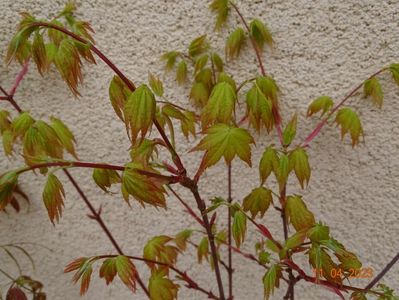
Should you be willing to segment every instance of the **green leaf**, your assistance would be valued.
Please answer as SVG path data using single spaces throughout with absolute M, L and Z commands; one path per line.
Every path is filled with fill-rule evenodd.
M 274 264 L 268 269 L 263 278 L 264 290 L 264 299 L 267 300 L 270 298 L 270 295 L 273 295 L 274 291 L 275 288 L 279 288 L 280 277 L 281 278 L 282 277 L 282 273 L 281 268 L 278 264 Z
M 366 294 L 361 292 L 353 292 L 351 295 L 350 299 L 353 300 L 367 300 Z
M 203 107 L 207 103 L 209 96 L 209 92 L 210 94 L 208 87 L 202 82 L 195 82 L 192 87 L 190 93 L 190 98 L 195 106 Z
M 43 75 L 48 69 L 49 64 L 47 59 L 46 50 L 43 39 L 43 37 L 40 33 L 36 32 L 32 45 L 32 56 L 35 63 L 40 74 Z
M 196 73 L 201 70 L 205 67 L 208 61 L 209 57 L 207 54 L 205 54 L 201 56 L 195 61 L 195 70 L 194 72 Z
M 103 169 L 93 169 L 93 173 L 92 177 L 95 182 L 103 191 L 108 192 L 108 188 L 110 188 L 112 184 L 121 182 L 121 179 L 119 175 L 115 170 Z
M 259 260 L 262 265 L 266 265 L 266 264 L 270 263 L 270 258 L 271 254 L 265 251 L 261 251 L 258 256 L 258 258 Z
M 393 63 L 395 64 L 391 64 L 389 68 L 390 71 L 393 79 L 399 87 L 399 64 L 395 63 L 397 64 Z
M 214 84 L 213 81 L 213 73 L 211 69 L 209 68 L 205 68 L 196 74 L 195 78 L 195 82 L 201 82 L 206 86 L 208 90 L 210 90 L 212 89 Z
M 309 238 L 312 242 L 320 242 L 324 240 L 328 240 L 330 231 L 329 227 L 321 224 L 322 223 L 318 223 L 316 224 L 308 230 L 307 234 Z
M 9 204 L 13 197 L 13 193 L 18 183 L 18 175 L 16 172 L 12 171 L 13 172 L 8 172 L 4 174 L 0 175 L 0 211 L 1 211 Z
M 258 46 L 262 49 L 264 45 L 265 44 L 266 44 L 271 47 L 273 43 L 273 39 L 271 34 L 269 30 L 265 24 L 261 21 L 257 19 L 253 19 L 255 20 L 251 21 L 249 26 L 250 28 L 250 33 L 253 38 Z
M 104 278 L 106 280 L 106 284 L 109 285 L 113 280 L 117 274 L 116 265 L 116 259 L 114 258 L 109 258 L 105 260 L 104 260 L 100 268 L 99 273 L 100 278 Z
M 330 282 L 341 284 L 342 280 L 340 276 L 335 276 L 333 269 L 336 271 L 340 269 L 334 262 L 328 253 L 322 248 L 318 244 L 313 244 L 308 253 L 309 257 L 309 262 L 315 270 L 316 276 L 316 280 L 319 280 L 320 274 Z
M 56 55 L 58 51 L 58 50 L 57 46 L 53 43 L 49 43 L 45 44 L 45 49 L 46 53 L 47 61 L 49 65 L 54 62 Z
M 223 72 L 224 67 L 224 63 L 221 57 L 216 53 L 212 53 L 211 56 L 211 60 L 213 64 L 215 69 L 219 72 Z
M 78 158 L 77 157 L 74 144 L 76 143 L 74 136 L 67 126 L 60 120 L 54 117 L 51 117 L 52 124 L 51 125 L 52 128 L 55 132 L 59 140 L 59 141 L 66 150 L 72 155 L 76 158 Z
M 12 155 L 13 149 L 14 138 L 13 133 L 9 130 L 5 130 L 2 134 L 2 140 L 4 152 L 7 156 Z
M 149 72 L 148 76 L 148 80 L 151 88 L 155 95 L 162 97 L 164 92 L 163 85 L 162 81 L 156 76 Z
M 258 213 L 260 214 L 260 217 L 263 217 L 270 205 L 273 200 L 272 197 L 272 191 L 263 187 L 259 187 L 252 190 L 252 191 L 249 195 L 244 198 L 243 203 L 243 209 L 245 212 L 250 211 L 251 213 L 252 218 L 255 218 Z
M 172 282 L 173 281 L 166 277 L 163 272 L 157 272 L 152 274 L 149 280 L 149 291 L 151 300 L 172 300 L 177 299 L 178 290 L 180 286 Z
M 217 30 L 221 28 L 226 21 L 228 16 L 229 8 L 228 6 L 229 2 L 228 0 L 213 0 L 213 1 L 210 5 L 210 9 L 216 13 L 217 15 L 216 23 L 215 27 Z
M 309 117 L 318 112 L 322 111 L 321 117 L 322 116 L 328 112 L 333 107 L 334 103 L 332 99 L 328 96 L 321 96 L 317 98 L 309 105 L 307 112 L 307 117 Z
M 238 211 L 234 213 L 232 228 L 232 234 L 238 248 L 240 248 L 241 245 L 244 241 L 246 233 L 247 227 L 247 219 L 246 215 L 242 212 Z
M 165 235 L 156 236 L 149 240 L 145 246 L 143 252 L 143 257 L 148 260 L 158 261 L 164 263 L 168 265 L 173 265 L 176 263 L 178 252 L 179 254 L 179 249 L 172 245 L 168 245 L 168 242 L 173 241 L 173 238 Z M 152 271 L 159 270 L 167 270 L 169 266 L 164 266 L 155 264 L 150 262 L 146 262 L 149 267 L 150 267 Z
M 30 42 L 28 41 L 31 35 L 38 27 L 32 26 L 31 27 L 23 28 L 16 33 L 10 42 L 8 48 L 6 55 L 5 62 L 8 65 L 12 60 L 17 59 L 21 64 L 27 60 L 30 55 L 31 51 Z
M 176 59 L 179 55 L 179 52 L 175 51 L 171 51 L 162 55 L 161 59 L 165 60 L 166 62 L 166 68 L 167 70 L 171 70 L 174 66 L 176 61 Z
M 259 166 L 259 171 L 261 182 L 261 184 L 264 184 L 266 180 L 270 175 L 272 171 L 276 174 L 277 174 L 279 166 L 279 159 L 277 153 L 277 152 L 273 147 L 269 146 L 265 150 L 262 155 Z
M 235 58 L 239 56 L 241 49 L 244 44 L 245 40 L 245 33 L 243 28 L 239 27 L 233 31 L 229 36 L 226 43 L 225 49 L 226 55 L 230 58 Z
M 249 118 L 250 124 L 259 132 L 263 125 L 269 133 L 272 129 L 274 124 L 274 120 L 272 112 L 272 103 L 265 95 L 257 84 L 254 84 L 252 88 L 247 92 L 246 96 L 247 110 L 246 114 Z
M 195 137 L 196 135 L 196 130 L 195 126 L 196 122 L 196 114 L 190 111 L 185 111 L 184 114 L 185 118 L 181 120 L 181 129 L 185 137 L 188 139 L 188 138 L 190 134 Z
M 231 85 L 225 82 L 221 82 L 216 85 L 213 89 L 209 99 L 202 112 L 201 118 L 203 130 L 215 123 L 223 123 L 228 124 L 231 122 L 234 111 L 235 110 L 236 96 L 235 90 L 233 89 Z
M 285 213 L 287 217 L 288 217 L 294 228 L 298 231 L 312 227 L 315 223 L 314 215 L 308 210 L 305 204 L 302 199 L 302 197 L 298 195 L 288 196 L 286 201 L 285 208 Z
M 280 190 L 281 192 L 286 185 L 290 171 L 290 165 L 289 158 L 287 155 L 283 154 L 281 154 L 279 158 L 279 164 L 275 174 L 278 182 Z
M 58 30 L 51 28 L 50 27 L 47 31 L 48 36 L 50 41 L 56 45 L 57 47 L 58 48 L 60 44 L 67 36 L 66 34 Z M 53 25 L 60 26 L 58 27 L 64 28 L 64 26 L 61 22 L 57 20 L 54 20 L 50 22 Z
M 153 157 L 154 153 L 157 154 L 156 143 L 155 141 L 147 139 L 143 139 L 141 142 L 137 142 L 133 145 L 131 150 L 130 152 L 130 156 L 132 160 L 133 161 L 142 163 L 144 166 L 148 166 L 151 158 Z
M 62 158 L 63 156 L 63 148 L 59 138 L 56 132 L 51 126 L 46 123 L 42 121 L 39 120 L 34 123 L 33 127 L 37 129 L 39 135 L 44 143 L 42 147 L 45 153 L 51 157 L 58 158 Z M 24 143 L 25 145 L 25 140 Z
M 203 237 L 200 242 L 198 246 L 197 251 L 198 263 L 202 263 L 204 257 L 208 262 L 209 250 L 209 242 L 207 237 Z
M 109 87 L 109 95 L 112 106 L 115 112 L 119 118 L 124 122 L 124 118 L 123 114 L 125 106 L 127 100 L 131 94 L 130 90 L 125 83 L 121 80 L 119 76 L 115 75 L 112 80 Z
M 279 88 L 273 78 L 269 76 L 258 76 L 256 80 L 256 84 L 260 89 L 267 99 L 271 100 L 274 108 L 278 109 L 278 98 Z
M 298 247 L 305 241 L 306 237 L 306 230 L 302 230 L 297 232 L 286 240 L 284 247 L 286 250 L 290 249 L 294 249 Z
M 366 80 L 364 84 L 364 94 L 367 98 L 369 96 L 371 97 L 373 102 L 377 107 L 382 108 L 384 95 L 379 80 L 375 77 L 372 78 L 367 80 Z
M 154 178 L 140 174 L 139 170 L 149 171 L 155 173 L 156 171 L 148 167 L 144 167 L 141 163 L 137 162 L 132 162 L 127 164 L 122 176 L 122 189 L 125 193 L 124 194 L 132 195 L 143 207 L 145 203 L 149 204 L 156 207 L 161 207 L 166 208 L 166 202 L 165 197 L 166 191 L 162 185 L 166 183 Z M 128 202 L 128 196 L 124 198 Z
M 125 121 L 127 128 L 130 127 L 131 133 L 131 139 L 134 144 L 138 136 L 139 132 L 141 132 L 141 139 L 144 138 L 148 130 L 151 126 L 153 122 L 155 116 L 156 106 L 155 98 L 151 91 L 147 85 L 142 85 L 136 89 L 129 97 L 124 110 Z
M 65 194 L 64 189 L 62 184 L 59 180 L 54 174 L 50 173 L 48 176 L 46 184 L 44 188 L 42 196 L 43 196 L 43 201 L 48 212 L 49 218 L 54 225 L 56 220 L 58 224 L 59 219 L 62 215 L 62 210 L 63 210 Z
M 85 294 L 88 290 L 90 283 L 91 275 L 93 270 L 92 265 L 93 261 L 97 258 L 90 258 L 82 257 L 75 260 L 66 266 L 65 270 L 64 271 L 65 273 L 70 272 L 77 270 L 73 277 L 73 282 L 75 283 L 80 279 L 81 279 L 81 283 L 80 294 L 81 296 Z
M 335 122 L 339 125 L 341 126 L 341 138 L 343 139 L 346 133 L 350 133 L 352 141 L 352 147 L 353 147 L 359 143 L 359 139 L 362 134 L 363 136 L 363 131 L 362 127 L 361 122 L 356 112 L 355 112 L 349 108 L 343 108 L 338 111 L 338 112 L 336 116 Z
M 227 74 L 228 73 L 222 72 L 220 72 L 217 81 L 217 83 L 225 82 L 230 84 L 234 91 L 236 91 L 237 90 L 236 83 L 232 78 L 232 77 Z
M 134 292 L 136 289 L 136 285 L 137 271 L 130 259 L 125 256 L 121 255 L 120 255 L 115 258 L 115 265 L 117 273 L 122 282 L 131 290 Z
M 27 130 L 32 126 L 35 121 L 30 115 L 30 114 L 26 112 L 23 112 L 17 116 L 12 122 L 12 128 L 14 133 L 16 137 L 19 136 L 24 136 Z
M 190 56 L 193 57 L 203 53 L 204 52 L 209 48 L 209 46 L 207 42 L 207 37 L 205 34 L 194 39 L 190 44 L 188 50 Z
M 294 170 L 302 189 L 303 189 L 306 183 L 306 186 L 309 182 L 311 174 L 311 169 L 308 160 L 308 156 L 306 150 L 302 148 L 298 147 L 290 153 L 289 158 L 290 165 L 290 169 Z
M 9 112 L 4 110 L 0 110 L 0 134 L 3 134 L 3 132 L 8 130 L 9 131 L 12 129 L 11 124 L 11 122 L 9 118 Z
M 175 241 L 176 245 L 181 251 L 185 251 L 187 246 L 187 241 L 191 236 L 193 231 L 191 230 L 185 229 L 177 234 L 175 237 Z
M 206 135 L 192 151 L 197 151 L 201 150 L 206 151 L 201 164 L 202 171 L 203 170 L 217 163 L 221 158 L 223 156 L 227 164 L 231 163 L 231 162 L 237 154 L 240 159 L 246 162 L 251 167 L 251 151 L 250 144 L 254 143 L 252 136 L 244 129 L 226 125 L 227 124 L 217 124 L 206 130 Z
M 268 249 L 276 253 L 279 253 L 280 252 L 280 248 L 279 247 L 274 241 L 270 240 L 266 240 L 265 245 Z
M 183 84 L 184 84 L 187 79 L 187 65 L 185 61 L 183 60 L 181 60 L 178 65 L 177 67 L 176 76 L 176 80 L 180 85 Z
M 343 245 L 341 244 L 336 240 L 332 238 L 319 242 L 323 245 L 327 247 L 334 252 L 335 255 L 341 263 L 339 267 L 344 270 L 349 272 L 355 270 L 359 270 L 362 266 L 362 264 L 354 253 L 347 251 Z
M 283 140 L 284 146 L 289 146 L 292 142 L 294 139 L 296 135 L 297 119 L 297 114 L 294 114 L 292 118 L 288 124 L 286 126 L 283 132 Z

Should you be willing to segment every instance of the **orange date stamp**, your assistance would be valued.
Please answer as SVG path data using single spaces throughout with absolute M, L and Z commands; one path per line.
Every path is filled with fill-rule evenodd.
M 314 275 L 317 276 L 322 276 L 326 275 L 332 278 L 340 278 L 344 277 L 351 278 L 373 278 L 374 276 L 374 272 L 373 268 L 367 268 L 354 269 L 350 268 L 347 272 L 340 268 L 333 268 L 328 272 L 331 274 L 324 274 L 327 272 L 322 269 L 318 269 L 314 268 L 312 270 Z

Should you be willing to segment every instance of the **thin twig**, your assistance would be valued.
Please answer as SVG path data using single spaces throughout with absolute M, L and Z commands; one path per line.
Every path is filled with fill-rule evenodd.
M 232 268 L 233 270 L 232 254 L 232 250 L 230 246 L 232 245 L 231 216 L 231 208 L 229 204 L 229 206 L 227 207 L 228 211 L 228 246 L 229 244 L 228 253 L 228 263 L 229 271 L 228 269 L 229 290 L 229 299 L 233 299 L 233 275 Z M 232 173 L 231 175 L 232 167 L 230 162 L 227 167 L 228 171 L 228 197 L 227 199 L 228 203 L 231 204 L 232 200 Z
M 395 257 L 383 268 L 379 274 L 375 276 L 375 278 L 364 288 L 367 290 L 369 290 L 375 286 L 385 275 L 399 260 L 399 253 L 397 253 Z

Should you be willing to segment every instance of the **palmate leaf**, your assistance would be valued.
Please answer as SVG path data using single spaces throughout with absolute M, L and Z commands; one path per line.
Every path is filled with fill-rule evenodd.
M 229 10 L 229 5 L 228 7 L 229 1 L 227 0 L 213 0 L 213 1 L 210 5 L 210 9 L 216 13 L 217 15 L 215 27 L 217 30 L 221 28 L 225 23 L 227 19 Z
M 176 62 L 177 57 L 179 56 L 179 52 L 175 51 L 165 52 L 161 57 L 161 59 L 166 61 L 166 69 L 168 70 L 172 70 Z
M 232 77 L 226 73 L 224 72 L 220 72 L 217 81 L 217 83 L 225 82 L 230 84 L 234 91 L 238 90 L 237 89 L 236 83 Z
M 153 300 L 172 300 L 177 299 L 177 297 L 179 286 L 167 277 L 166 278 L 166 273 L 162 271 L 157 271 L 159 272 L 154 272 L 151 276 L 149 280 L 149 288 L 150 298 Z
M 215 69 L 219 72 L 223 72 L 224 67 L 224 63 L 221 57 L 216 53 L 212 53 L 211 56 L 211 62 L 212 62 Z
M 250 124 L 259 132 L 263 125 L 269 133 L 273 129 L 274 121 L 272 111 L 272 103 L 265 95 L 257 84 L 254 84 L 252 88 L 247 92 L 246 98 L 247 110 L 246 115 L 248 116 Z
M 0 211 L 4 209 L 10 202 L 14 196 L 13 195 L 14 191 L 17 186 L 18 182 L 18 175 L 17 173 L 12 171 L 1 175 L 0 178 Z
M 259 171 L 261 182 L 261 184 L 264 184 L 266 180 L 270 175 L 273 171 L 276 175 L 277 174 L 279 166 L 279 158 L 277 152 L 273 147 L 269 146 L 265 150 L 262 155 L 259 166 Z
M 187 246 L 187 241 L 191 236 L 193 232 L 192 230 L 186 229 L 176 234 L 176 235 L 174 240 L 179 250 L 184 251 L 186 250 Z
M 391 73 L 393 79 L 398 86 L 399 86 L 399 65 L 398 63 L 394 63 L 390 65 L 389 69 Z
M 298 231 L 312 227 L 315 223 L 314 215 L 308 210 L 301 196 L 297 195 L 292 196 L 288 196 L 286 201 L 285 208 L 285 213 L 287 217 L 292 224 L 294 228 Z
M 289 146 L 292 142 L 294 139 L 296 135 L 297 119 L 297 114 L 294 114 L 292 118 L 288 124 L 286 126 L 283 132 L 283 142 L 284 146 Z
M 55 221 L 59 222 L 59 220 L 62 215 L 62 211 L 64 204 L 65 192 L 62 184 L 57 177 L 53 174 L 49 174 L 47 180 L 46 184 L 43 191 L 43 201 L 48 212 L 49 217 L 52 223 L 55 224 Z
M 23 137 L 28 129 L 33 125 L 35 121 L 30 115 L 28 112 L 23 112 L 13 119 L 12 124 L 12 128 L 13 132 L 16 137 Z
M 237 247 L 240 248 L 241 244 L 244 242 L 247 228 L 247 216 L 241 211 L 236 211 L 234 214 L 233 218 L 232 229 L 232 234 L 235 241 Z
M 176 75 L 176 79 L 177 83 L 181 85 L 184 84 L 187 79 L 187 71 L 188 73 L 187 67 L 187 63 L 183 60 L 181 60 L 178 65 L 177 68 Z
M 168 182 L 163 182 L 158 179 L 153 178 L 145 175 L 140 174 L 139 170 L 149 171 L 155 173 L 157 171 L 147 166 L 146 168 L 141 162 L 132 162 L 127 164 L 122 176 L 122 192 L 124 199 L 128 202 L 130 194 L 142 205 L 146 203 L 156 207 L 161 207 L 166 208 L 166 202 L 165 197 L 166 191 L 162 185 Z
M 93 179 L 98 186 L 105 192 L 108 192 L 108 188 L 110 188 L 112 184 L 119 183 L 121 182 L 121 179 L 119 175 L 115 170 L 103 169 L 93 169 L 93 173 L 92 175 Z
M 209 59 L 209 55 L 205 54 L 199 57 L 195 61 L 194 73 L 196 73 L 201 70 L 205 67 Z
M 124 116 L 123 116 L 125 105 L 131 93 L 130 89 L 127 86 L 120 78 L 119 76 L 115 75 L 111 81 L 109 88 L 109 95 L 112 107 L 119 118 L 123 121 L 124 121 Z
M 269 30 L 265 24 L 261 21 L 257 19 L 253 19 L 255 20 L 251 21 L 249 26 L 250 28 L 250 33 L 253 38 L 258 46 L 263 49 L 264 44 L 266 44 L 271 47 L 273 43 L 273 39 L 271 34 Z
M 125 123 L 128 129 L 130 128 L 132 141 L 134 144 L 139 134 L 141 131 L 141 139 L 143 139 L 151 126 L 155 117 L 156 107 L 155 97 L 147 85 L 141 85 L 130 95 L 128 99 L 124 109 Z
M 316 279 L 318 280 L 321 275 L 329 281 L 333 283 L 342 284 L 342 278 L 339 276 L 334 276 L 336 275 L 333 270 L 339 270 L 339 266 L 335 263 L 327 252 L 323 248 L 316 244 L 313 244 L 308 253 L 309 257 L 309 262 L 316 271 Z
M 149 240 L 146 244 L 143 250 L 143 257 L 148 260 L 156 261 L 161 262 L 168 265 L 175 265 L 179 251 L 179 248 L 173 245 L 168 243 L 173 241 L 173 238 L 165 235 L 159 235 L 161 236 L 156 236 Z M 150 267 L 152 271 L 163 269 L 167 270 L 168 266 L 159 265 L 149 262 L 145 263 Z
M 191 88 L 190 95 L 190 100 L 191 98 L 193 104 L 198 107 L 203 107 L 207 103 L 210 93 L 210 91 L 206 84 L 202 82 L 195 82 Z
M 273 200 L 272 197 L 272 191 L 263 187 L 259 187 L 252 190 L 250 194 L 244 198 L 243 203 L 243 209 L 245 212 L 250 211 L 251 213 L 252 218 L 255 218 L 258 213 L 262 218 Z
M 373 102 L 377 107 L 382 108 L 384 95 L 383 92 L 381 85 L 378 79 L 379 78 L 374 77 L 373 78 L 366 80 L 364 84 L 364 95 L 367 97 L 371 97 L 371 98 Z
M 279 287 L 280 278 L 282 277 L 282 271 L 280 265 L 277 264 L 273 264 L 268 270 L 265 274 L 263 278 L 264 290 L 264 300 L 268 300 L 273 293 L 274 293 L 274 289 Z
M 251 166 L 251 151 L 250 144 L 254 143 L 252 136 L 244 129 L 226 125 L 227 124 L 217 124 L 206 130 L 206 135 L 192 151 L 206 151 L 202 161 L 200 168 L 202 171 L 218 162 L 223 156 L 226 163 L 229 165 L 236 155 L 250 166 Z
M 194 57 L 206 51 L 209 47 L 209 45 L 207 41 L 207 37 L 206 35 L 202 35 L 192 40 L 188 48 L 188 52 L 191 57 Z
M 208 261 L 209 255 L 209 241 L 207 237 L 203 237 L 198 245 L 197 249 L 197 253 L 198 263 L 202 263 L 202 262 L 204 258 Z
M 235 108 L 236 99 L 236 95 L 235 91 L 229 83 L 225 82 L 219 82 L 213 89 L 209 99 L 203 110 L 201 115 L 202 127 L 204 129 L 215 123 L 223 123 L 228 124 L 231 122 L 232 118 Z
M 362 266 L 362 264 L 354 253 L 351 252 L 346 250 L 344 246 L 336 240 L 332 238 L 321 241 L 320 243 L 328 248 L 333 252 L 340 262 L 339 268 L 343 269 L 342 270 L 350 272 L 354 270 L 359 270 Z
M 324 225 L 320 223 L 318 223 L 316 224 L 308 230 L 307 235 L 312 242 L 320 242 L 324 240 L 327 240 L 331 237 L 329 235 L 330 231 L 329 227 Z
M 136 285 L 137 271 L 134 265 L 128 257 L 121 255 L 120 255 L 115 258 L 115 265 L 117 273 L 122 282 L 131 290 L 132 290 L 134 293 L 136 289 Z
M 60 120 L 54 117 L 50 117 L 51 121 L 52 121 L 51 126 L 52 128 L 55 132 L 57 136 L 59 141 L 66 150 L 72 155 L 76 158 L 77 158 L 76 152 L 75 151 L 75 147 L 76 141 L 73 134 L 65 124 Z
M 235 58 L 239 56 L 241 49 L 243 46 L 245 42 L 245 38 L 246 38 L 244 29 L 240 27 L 239 27 L 233 31 L 229 36 L 226 42 L 225 51 L 226 55 L 230 58 Z
M 76 271 L 76 272 L 73 277 L 73 282 L 76 283 L 81 279 L 80 295 L 84 295 L 87 292 L 90 285 L 91 277 L 93 270 L 93 269 L 92 265 L 97 258 L 83 257 L 76 259 L 66 266 L 64 270 L 65 273 Z
M 311 169 L 309 164 L 308 157 L 306 150 L 302 148 L 298 147 L 290 153 L 289 157 L 290 169 L 294 170 L 300 184 L 302 188 L 303 189 L 309 182 L 311 174 Z
M 316 113 L 321 112 L 319 111 L 323 112 L 321 114 L 322 117 L 325 114 L 333 107 L 334 103 L 332 99 L 328 96 L 321 96 L 317 98 L 309 105 L 307 112 L 307 117 L 309 117 Z
M 162 97 L 164 92 L 163 84 L 161 80 L 156 76 L 149 72 L 148 77 L 148 81 L 152 90 L 156 96 Z
M 48 70 L 49 64 L 47 57 L 46 50 L 44 42 L 43 37 L 39 32 L 36 32 L 33 40 L 32 47 L 31 52 L 32 50 L 32 56 L 35 63 L 37 67 L 39 73 L 42 75 Z
M 338 111 L 338 112 L 336 116 L 335 122 L 339 125 L 341 126 L 341 138 L 343 139 L 346 133 L 350 133 L 352 141 L 352 147 L 356 146 L 359 142 L 359 139 L 362 134 L 363 136 L 363 130 L 360 119 L 356 112 L 355 112 L 349 108 L 343 108 Z

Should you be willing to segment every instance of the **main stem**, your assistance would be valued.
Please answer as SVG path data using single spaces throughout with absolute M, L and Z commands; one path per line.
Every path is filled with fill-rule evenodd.
M 63 169 L 63 171 L 69 180 L 75 188 L 89 209 L 93 217 L 98 223 L 116 250 L 119 254 L 124 255 L 121 248 L 104 222 L 100 214 L 96 210 L 91 203 L 82 190 L 79 185 L 67 169 Z M 18 113 L 22 113 L 22 108 L 15 102 L 13 95 L 8 94 L 0 85 L 0 89 L 7 98 L 7 99 L 18 112 Z M 137 272 L 137 281 L 149 299 L 150 295 L 146 286 L 140 277 Z
M 232 256 L 232 247 L 231 249 L 232 243 L 231 221 L 231 211 L 230 204 L 227 209 L 228 209 L 228 246 L 229 244 L 228 251 L 228 268 L 229 290 L 229 299 L 233 299 L 233 277 Z M 229 163 L 228 166 L 228 203 L 231 204 L 232 200 L 232 188 L 231 163 Z

